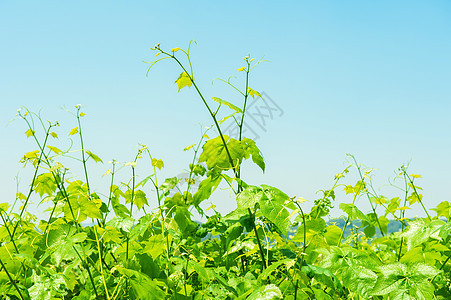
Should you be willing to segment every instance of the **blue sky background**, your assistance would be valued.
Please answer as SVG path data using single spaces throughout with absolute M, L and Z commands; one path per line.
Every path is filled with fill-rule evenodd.
M 15 177 L 20 170 L 20 191 L 27 191 L 29 172 L 17 163 L 24 153 L 36 149 L 31 140 L 24 137 L 25 123 L 18 121 L 9 123 L 19 106 L 24 105 L 32 111 L 40 111 L 45 120 L 60 121 L 60 142 L 67 145 L 66 134 L 76 125 L 74 117 L 60 108 L 82 104 L 86 115 L 83 125 L 87 147 L 106 161 L 114 158 L 123 162 L 134 160 L 138 142 L 148 145 L 155 157 L 163 159 L 166 165 L 161 179 L 181 173 L 191 160 L 191 154 L 182 149 L 198 141 L 200 125 L 210 125 L 210 118 L 192 88 L 178 92 L 174 83 L 181 71 L 168 60 L 156 65 L 146 78 L 147 65 L 141 60 L 153 60 L 155 54 L 148 49 L 159 42 L 163 48 L 186 47 L 191 39 L 196 40 L 192 53 L 196 79 L 207 97 L 217 96 L 239 105 L 241 99 L 218 81 L 211 85 L 212 78 L 236 76 L 235 84 L 243 86 L 243 76 L 235 70 L 243 65 L 242 57 L 248 54 L 257 58 L 264 57 L 272 62 L 259 65 L 251 77 L 251 87 L 270 96 L 284 112 L 282 116 L 269 121 L 257 142 L 265 157 L 268 171 L 263 175 L 252 164 L 243 174 L 250 184 L 271 184 L 291 195 L 301 196 L 312 202 L 318 196 L 315 191 L 331 187 L 334 175 L 346 166 L 346 153 L 353 153 L 362 164 L 375 168 L 374 184 L 378 192 L 390 196 L 397 191 L 385 185 L 400 165 L 411 160 L 410 172 L 424 176 L 417 182 L 423 187 L 425 205 L 430 208 L 445 200 L 451 201 L 447 188 L 450 183 L 451 157 L 450 115 L 451 75 L 451 3 L 447 1 L 228 1 L 132 1 L 4 1 L 0 2 L 0 152 L 2 201 L 12 202 L 15 194 Z M 90 164 L 92 179 L 104 194 L 105 179 L 98 179 L 110 166 Z M 233 210 L 235 204 L 226 198 L 226 190 L 212 200 L 223 213 Z M 410 215 L 423 215 L 420 209 L 413 209 Z M 338 201 L 351 202 L 350 197 L 340 196 Z M 367 200 L 361 199 L 363 210 L 368 210 Z M 140 177 L 146 177 L 148 169 L 143 167 Z M 81 177 L 81 169 L 73 171 Z M 122 176 L 130 176 L 124 168 Z

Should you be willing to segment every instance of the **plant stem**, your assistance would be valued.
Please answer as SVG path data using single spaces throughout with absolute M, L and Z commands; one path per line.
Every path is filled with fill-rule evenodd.
M 21 299 L 24 300 L 24 298 L 22 294 L 15 281 L 16 280 L 13 280 L 10 274 L 6 268 L 4 264 L 0 258 L 0 263 L 2 267 L 5 271 L 10 281 L 13 285 L 18 293 Z
M 375 216 L 378 227 L 383 237 L 384 236 L 385 236 L 384 232 L 380 223 L 374 206 L 368 194 L 368 192 L 365 193 L 371 206 L 373 212 Z M 360 179 L 362 182 L 363 184 L 364 180 L 363 175 L 362 175 L 360 166 L 359 165 L 357 162 L 357 161 L 353 155 L 350 155 L 354 161 L 360 177 Z
M 254 232 L 256 235 L 257 242 L 258 244 L 259 250 L 263 265 L 264 269 L 268 268 L 267 267 L 265 258 L 262 246 L 260 241 L 255 223 L 255 217 L 252 212 L 250 208 L 248 208 L 248 212 L 250 217 Z

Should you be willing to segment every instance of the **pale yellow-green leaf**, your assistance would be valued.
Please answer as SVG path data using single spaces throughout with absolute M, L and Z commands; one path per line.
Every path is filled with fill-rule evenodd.
M 102 177 L 108 175 L 112 172 L 112 169 L 108 169 L 102 176 Z
M 19 192 L 16 193 L 16 198 L 23 200 L 26 200 L 27 198 L 23 193 Z
M 375 199 L 375 204 L 382 204 L 387 202 L 387 199 L 385 197 L 381 196 L 376 198 Z
M 209 206 L 206 210 L 207 211 L 211 209 L 213 209 L 217 206 L 213 204 Z
M 25 133 L 27 137 L 27 138 L 34 135 L 35 133 L 36 132 L 30 129 L 28 129 Z
M 52 146 L 47 146 L 47 148 L 48 148 L 56 154 L 58 154 L 62 152 L 61 150 L 56 147 Z
M 233 110 L 237 112 L 242 112 L 242 110 L 236 106 L 232 104 L 227 101 L 221 99 L 217 97 L 212 97 L 213 100 L 218 103 L 222 105 L 226 105 L 227 106 Z
M 163 168 L 164 166 L 164 164 L 162 160 L 160 159 L 153 158 L 152 161 L 152 166 L 154 166 L 158 168 L 159 169 Z
M 39 151 L 37 150 L 33 151 L 32 151 L 25 154 L 25 158 L 29 159 L 33 158 L 37 158 L 39 153 Z
M 72 135 L 76 134 L 77 132 L 78 134 L 78 127 L 73 128 L 71 131 L 70 130 L 69 136 Z
M 190 76 L 185 72 L 182 72 L 179 77 L 175 82 L 178 86 L 178 91 L 179 91 L 186 86 L 190 87 L 191 86 L 193 81 L 194 81 L 194 78 Z
M 404 207 L 398 207 L 397 210 L 403 211 L 404 210 L 411 209 L 411 208 L 407 206 L 402 206 Z
M 187 151 L 194 147 L 196 144 L 191 144 L 193 145 L 187 146 L 185 149 L 184 147 L 184 151 Z
M 249 95 L 253 98 L 256 96 L 261 97 L 261 94 L 258 92 L 254 90 L 249 87 L 248 86 L 248 90 L 247 91 Z
M 8 204 L 10 203 L 6 203 L 6 202 L 4 203 L 0 203 L 0 211 L 6 211 L 8 210 L 10 205 Z
M 96 155 L 93 153 L 89 151 L 86 151 L 86 152 L 89 156 L 90 157 L 96 162 L 101 162 L 103 163 L 102 159 L 101 159 Z

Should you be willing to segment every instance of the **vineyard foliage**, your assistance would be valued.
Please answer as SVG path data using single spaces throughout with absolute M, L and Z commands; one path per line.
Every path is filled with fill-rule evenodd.
M 4 299 L 314 299 L 451 299 L 450 204 L 446 200 L 433 209 L 426 208 L 418 182 L 421 176 L 409 173 L 406 164 L 397 170 L 399 197 L 388 198 L 377 193 L 372 184 L 372 170 L 358 163 L 353 155 L 348 155 L 349 166 L 335 176 L 329 188 L 321 191 L 321 195 L 312 204 L 269 185 L 249 185 L 241 174 L 243 161 L 249 160 L 264 172 L 266 161 L 254 140 L 244 137 L 243 132 L 247 106 L 261 97 L 260 93 L 250 85 L 250 73 L 261 61 L 246 56 L 237 71 L 245 79 L 242 89 L 227 80 L 220 80 L 237 92 L 242 101 L 234 104 L 218 97 L 206 98 L 198 85 L 190 57 L 191 42 L 188 49 L 174 48 L 165 52 L 158 43 L 153 49 L 158 59 L 150 63 L 148 74 L 152 74 L 154 65 L 166 59 L 176 64 L 181 71 L 175 82 L 180 93 L 189 88 L 195 90 L 211 118 L 212 126 L 203 132 L 199 142 L 184 149 L 193 153 L 188 176 L 182 190 L 178 176 L 160 179 L 164 161 L 152 156 L 150 149 L 141 144 L 133 160 L 127 163 L 111 161 L 104 175 L 110 180 L 109 189 L 103 192 L 92 186 L 88 166 L 106 163 L 83 142 L 82 120 L 85 114 L 79 104 L 73 112 L 76 125 L 70 132 L 58 133 L 58 123 L 43 122 L 39 115 L 22 108 L 16 116 L 26 124 L 26 137 L 33 142 L 35 148 L 25 154 L 20 162 L 33 174 L 30 184 L 18 191 L 14 202 L 1 203 L 0 293 Z M 236 209 L 225 215 L 205 205 L 218 187 L 227 187 L 234 195 Z M 32 197 L 40 199 L 39 209 L 47 211 L 48 218 L 40 220 L 29 212 Z M 224 134 L 221 125 L 228 119 L 233 120 L 239 133 L 236 138 Z M 407 219 L 404 212 L 415 205 L 424 211 L 425 218 Z M 338 206 L 344 217 L 341 225 L 331 221 L 330 211 L 333 206 Z M 64 166 L 75 159 L 80 165 L 83 174 L 77 176 Z M 65 149 L 56 142 L 67 136 L 79 150 Z M 393 220 L 401 223 L 401 232 L 387 232 L 387 226 Z M 148 173 L 138 179 L 136 165 L 148 166 Z M 130 174 L 128 182 L 117 181 L 119 169 Z M 369 212 L 362 211 L 357 205 L 363 201 L 371 208 Z M 194 221 L 193 212 L 207 220 L 202 223 Z M 338 191 L 347 193 L 339 202 L 336 196 Z M 359 179 L 350 181 L 350 174 Z

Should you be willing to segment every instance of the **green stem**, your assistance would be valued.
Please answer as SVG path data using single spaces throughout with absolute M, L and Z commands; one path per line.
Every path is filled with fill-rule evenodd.
M 78 129 L 79 134 L 81 147 L 82 157 L 82 161 L 85 177 L 86 182 L 88 190 L 88 194 L 90 198 L 90 188 L 87 169 L 86 163 L 87 159 L 85 157 L 85 151 L 82 133 L 82 130 L 80 118 L 80 106 L 78 106 L 77 109 L 77 116 L 76 114 L 79 130 Z
M 209 113 L 215 124 L 216 129 L 217 129 L 225 149 L 231 166 L 234 171 L 236 177 L 237 172 L 234 165 L 233 161 L 223 134 L 220 127 L 215 115 L 210 108 L 203 95 L 200 91 L 192 76 L 187 76 L 189 77 L 198 94 L 202 100 Z M 174 56 L 164 52 L 162 52 L 170 56 L 176 61 L 186 74 L 188 74 L 187 70 L 185 68 L 178 59 Z
M 96 299 L 99 299 L 99 295 L 98 295 L 94 281 L 89 267 L 87 264 L 80 255 L 78 251 L 76 249 L 74 245 L 73 248 L 74 249 L 76 253 L 83 265 L 85 265 L 84 267 L 87 271 L 92 285 L 93 287 L 94 292 L 96 296 Z
M 380 223 L 374 206 L 368 194 L 368 192 L 365 193 L 370 204 L 373 212 L 375 216 L 378 227 L 383 237 L 384 236 L 385 236 L 384 232 Z M 355 163 L 357 169 L 359 173 L 360 179 L 362 182 L 363 184 L 364 180 L 363 175 L 362 176 L 361 169 L 354 156 L 352 154 L 351 156 Z
M 21 299 L 24 300 L 24 298 L 21 292 L 16 283 L 13 279 L 8 271 L 5 266 L 1 259 L 0 258 L 0 263 L 2 267 L 5 271 L 10 281 L 13 285 L 18 293 Z
M 431 220 L 431 218 L 424 205 L 422 200 L 419 195 L 413 181 L 410 177 L 406 172 L 405 168 L 402 168 L 403 172 L 409 181 L 411 185 L 418 200 L 418 201 L 421 205 L 427 216 L 429 220 L 430 222 Z
M 249 208 L 248 207 L 248 212 L 250 217 L 254 232 L 255 233 L 259 249 L 260 254 L 264 269 L 268 268 L 267 267 L 263 249 L 260 241 L 255 223 L 255 217 L 252 213 L 251 209 Z

